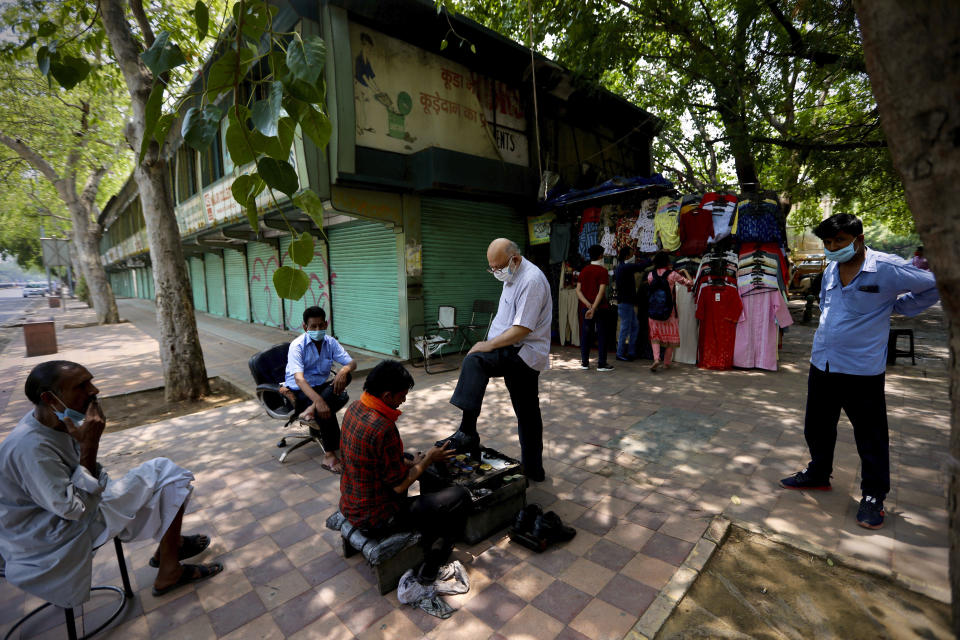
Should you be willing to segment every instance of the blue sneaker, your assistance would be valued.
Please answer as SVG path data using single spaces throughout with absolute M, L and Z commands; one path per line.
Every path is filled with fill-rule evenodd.
M 860 502 L 857 517 L 857 522 L 860 526 L 871 529 L 877 529 L 882 528 L 885 516 L 883 500 L 870 496 L 864 496 Z

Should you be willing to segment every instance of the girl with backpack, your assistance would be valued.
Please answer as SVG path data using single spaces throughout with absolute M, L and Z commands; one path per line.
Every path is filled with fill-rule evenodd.
M 673 271 L 668 253 L 658 251 L 653 260 L 653 269 L 648 275 L 648 317 L 649 335 L 654 361 L 650 368 L 654 372 L 660 367 L 669 368 L 674 349 L 680 345 L 679 330 L 675 301 L 673 293 L 676 283 L 692 287 L 693 282 L 687 271 Z

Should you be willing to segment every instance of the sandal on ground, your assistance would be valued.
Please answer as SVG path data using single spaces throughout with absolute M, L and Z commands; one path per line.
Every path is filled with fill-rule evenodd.
M 211 543 L 210 537 L 202 534 L 193 534 L 195 535 L 182 536 L 182 543 L 179 551 L 178 560 L 183 560 L 197 555 L 204 551 Z M 155 555 L 149 559 L 149 567 L 159 568 L 159 562 Z
M 342 463 L 338 460 L 332 464 L 322 463 L 320 467 L 334 474 L 342 474 Z
M 650 367 L 650 371 L 655 371 L 662 366 L 662 362 L 656 359 Z
M 219 562 L 206 565 L 200 565 L 186 564 L 182 565 L 182 572 L 180 578 L 174 583 L 166 587 L 162 588 L 153 587 L 152 594 L 155 598 L 161 596 L 185 585 L 205 580 L 218 574 L 223 571 L 223 565 Z

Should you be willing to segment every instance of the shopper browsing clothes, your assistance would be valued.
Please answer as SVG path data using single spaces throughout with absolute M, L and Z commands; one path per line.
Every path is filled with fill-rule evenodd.
M 604 248 L 598 244 L 588 247 L 588 255 L 591 262 L 580 273 L 576 293 L 580 302 L 581 338 L 581 370 L 589 370 L 589 355 L 593 340 L 596 335 L 598 351 L 598 363 L 597 370 L 601 372 L 612 371 L 613 367 L 607 363 L 607 352 L 609 339 L 607 315 L 611 309 L 605 293 L 609 283 L 609 273 L 603 263 Z
M 662 367 L 666 369 L 670 366 L 674 349 L 680 345 L 679 330 L 675 300 L 673 295 L 674 287 L 677 283 L 687 286 L 693 285 L 692 279 L 686 271 L 682 270 L 677 271 L 673 270 L 668 253 L 660 252 L 654 256 L 653 263 L 654 269 L 648 275 L 648 316 L 649 336 L 652 348 L 654 361 L 650 368 L 653 372 Z
M 886 363 L 891 313 L 915 316 L 939 300 L 934 274 L 916 267 L 896 256 L 871 250 L 865 246 L 862 222 L 852 214 L 837 214 L 821 222 L 813 231 L 823 242 L 826 257 L 831 263 L 824 272 L 820 295 L 820 322 L 814 337 L 809 370 L 804 435 L 810 451 L 810 461 L 803 470 L 780 481 L 783 488 L 801 490 L 829 490 L 841 408 L 850 420 L 861 464 L 861 500 L 857 515 L 858 525 L 875 530 L 883 525 L 885 515 L 883 503 L 890 486 L 888 429 L 884 392 Z

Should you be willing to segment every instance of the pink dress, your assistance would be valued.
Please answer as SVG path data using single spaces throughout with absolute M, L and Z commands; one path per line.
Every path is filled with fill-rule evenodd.
M 743 312 L 737 325 L 733 364 L 737 368 L 757 368 L 776 371 L 779 339 L 779 330 L 792 325 L 793 321 L 786 303 L 778 289 L 742 295 Z
M 664 347 L 676 347 L 680 346 L 679 326 L 675 304 L 671 316 L 666 320 L 656 320 L 648 317 L 649 337 L 651 344 L 658 344 Z M 672 291 L 677 283 L 690 287 L 694 283 L 675 271 L 671 271 L 667 277 Z M 657 275 L 662 275 L 667 269 L 661 268 L 656 270 Z M 648 278 L 648 284 L 653 282 L 653 273 L 649 273 Z

